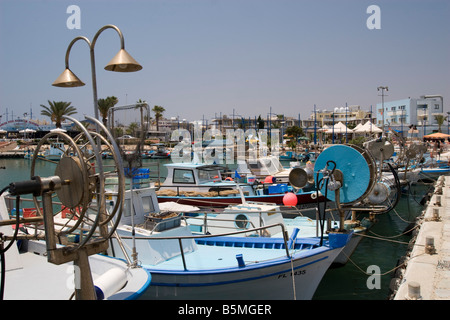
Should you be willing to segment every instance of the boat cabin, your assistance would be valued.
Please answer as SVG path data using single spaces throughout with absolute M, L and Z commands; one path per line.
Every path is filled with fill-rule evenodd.
M 232 181 L 222 181 L 222 172 L 224 172 L 224 167 L 219 165 L 212 165 L 184 163 L 171 163 L 165 165 L 168 171 L 167 177 L 161 187 L 161 190 L 168 189 L 183 191 L 187 191 L 206 192 L 213 191 L 217 188 L 221 188 L 235 189 L 237 185 Z
M 265 177 L 272 176 L 276 178 L 280 182 L 288 182 L 288 178 L 292 167 L 299 166 L 298 162 L 291 162 L 291 168 L 286 169 L 282 165 L 278 158 L 274 156 L 266 156 L 258 158 L 254 161 L 246 160 L 245 164 L 239 163 L 238 172 L 249 175 L 253 175 L 260 179 L 264 179 Z

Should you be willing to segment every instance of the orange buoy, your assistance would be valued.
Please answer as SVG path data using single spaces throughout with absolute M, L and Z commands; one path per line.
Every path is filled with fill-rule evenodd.
M 287 192 L 283 197 L 283 204 L 286 206 L 296 206 L 298 201 L 297 197 L 294 193 L 290 192 Z
M 264 183 L 274 183 L 274 179 L 273 176 L 267 176 L 264 181 Z

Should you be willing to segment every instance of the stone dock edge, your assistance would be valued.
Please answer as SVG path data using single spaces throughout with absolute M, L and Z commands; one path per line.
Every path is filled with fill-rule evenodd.
M 416 227 L 414 231 L 405 256 L 400 261 L 402 267 L 399 268 L 391 281 L 390 287 L 393 293 L 389 299 L 398 300 L 450 300 L 450 176 L 441 176 L 436 182 L 432 193 L 430 199 L 422 213 L 416 220 Z

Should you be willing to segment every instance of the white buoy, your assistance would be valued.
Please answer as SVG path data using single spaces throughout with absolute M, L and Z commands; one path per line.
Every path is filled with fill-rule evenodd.
M 112 268 L 100 276 L 96 279 L 94 281 L 95 290 L 97 295 L 97 299 L 100 300 L 106 299 L 114 294 L 124 287 L 127 282 L 127 278 L 126 271 L 122 269 L 118 268 Z

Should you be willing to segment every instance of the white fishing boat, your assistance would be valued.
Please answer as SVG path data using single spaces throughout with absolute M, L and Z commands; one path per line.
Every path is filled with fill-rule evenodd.
M 1 233 L 8 236 L 2 239 L 1 246 L 2 274 L 1 285 L 6 299 L 68 299 L 73 295 L 76 300 L 110 299 L 134 299 L 140 296 L 150 284 L 150 275 L 147 270 L 129 264 L 122 260 L 99 255 L 105 253 L 109 247 L 109 240 L 117 226 L 106 224 L 120 214 L 123 202 L 123 187 L 116 194 L 116 204 L 120 205 L 110 213 L 106 209 L 105 179 L 112 173 L 103 169 L 100 150 L 98 148 L 101 139 L 110 150 L 117 150 L 117 146 L 108 131 L 97 119 L 86 117 L 97 123 L 109 137 L 113 144 L 109 144 L 100 134 L 90 132 L 77 120 L 70 117 L 63 117 L 75 123 L 82 132 L 75 140 L 61 132 L 48 134 L 41 139 L 37 146 L 32 159 L 30 173 L 31 179 L 26 181 L 12 182 L 0 192 Z M 55 164 L 54 175 L 48 177 L 38 173 L 39 166 L 36 161 L 41 150 L 55 134 L 71 148 L 71 152 L 64 153 L 60 160 L 51 163 Z M 71 217 L 66 225 L 59 226 L 55 216 L 62 215 L 64 209 L 69 209 Z M 117 165 L 121 166 L 120 171 L 113 169 L 114 174 L 123 186 L 124 176 L 122 164 L 116 161 Z M 25 216 L 25 207 L 21 211 L 21 201 L 27 197 L 32 197 L 33 208 L 27 203 L 28 214 Z M 15 217 L 9 217 L 13 208 L 16 212 Z M 22 244 L 19 250 L 16 240 L 20 240 Z M 10 200 L 5 202 L 6 189 Z
M 166 149 L 165 144 L 161 143 L 157 144 L 154 144 L 152 145 L 157 147 L 157 150 L 148 154 L 148 157 L 152 159 L 167 159 L 171 157 L 170 152 Z
M 265 203 L 247 202 L 242 204 L 229 206 L 222 211 L 214 210 L 216 212 L 203 212 L 199 210 L 193 212 L 187 221 L 193 233 L 200 234 L 220 234 L 226 232 L 257 228 L 273 224 L 283 224 L 286 232 L 291 236 L 298 228 L 298 237 L 305 238 L 314 238 L 319 239 L 323 236 L 326 240 L 329 232 L 333 230 L 337 231 L 340 226 L 340 222 L 335 220 L 326 222 L 300 215 L 302 211 L 298 211 L 296 218 L 284 218 L 282 210 L 278 205 Z M 343 250 L 336 258 L 333 262 L 334 265 L 343 265 L 347 263 L 349 258 L 356 248 L 364 235 L 373 222 L 364 217 L 361 221 L 354 219 L 349 219 L 345 220 L 344 229 L 354 233 L 352 237 Z M 251 237 L 269 237 L 282 238 L 281 228 L 273 228 L 260 231 L 241 234 L 244 236 Z
M 241 203 L 241 197 L 234 181 L 230 178 L 223 180 L 222 175 L 223 167 L 219 165 L 207 165 L 200 163 L 170 163 L 165 165 L 168 171 L 167 176 L 157 193 L 159 202 L 179 202 L 177 203 L 198 206 L 220 206 L 224 207 L 230 204 L 237 204 Z M 258 184 L 250 183 L 240 184 L 247 201 L 253 201 L 283 204 L 284 195 L 288 192 L 294 192 L 297 198 L 297 203 L 302 205 L 315 204 L 317 193 L 300 189 L 294 191 L 287 183 L 275 183 Z M 319 201 L 321 198 L 321 194 L 319 194 Z
M 65 147 L 63 142 L 57 142 L 52 142 L 50 145 L 49 149 L 45 151 L 44 155 L 45 159 L 56 161 L 59 161 L 64 153 L 65 151 Z
M 420 176 L 419 176 L 421 180 L 429 179 L 432 180 L 437 180 L 440 176 L 445 175 L 449 175 L 450 173 L 450 166 L 444 166 L 440 167 L 437 166 L 433 167 L 422 167 L 420 172 Z
M 124 243 L 123 247 L 130 256 L 137 254 L 137 261 L 152 274 L 152 284 L 142 297 L 148 299 L 273 299 L 311 299 L 325 272 L 351 237 L 351 233 L 332 233 L 321 245 L 319 239 L 306 239 L 298 237 L 298 232 L 294 232 L 289 239 L 284 238 L 246 237 L 233 233 L 220 236 L 201 236 L 193 234 L 181 215 L 160 212 L 154 187 L 125 191 L 124 214 L 117 228 L 117 232 Z M 283 228 L 283 224 L 272 224 L 249 232 L 253 232 Z M 123 253 L 116 239 L 113 243 L 114 252 L 120 257 Z
M 49 262 L 48 259 L 46 242 L 37 240 L 19 240 L 13 243 L 6 241 L 3 249 L 8 249 L 1 258 L 5 266 L 2 272 L 5 281 L 1 283 L 4 300 L 65 300 L 73 298 L 76 290 L 80 289 L 79 285 L 75 279 L 76 266 L 70 262 L 57 265 Z M 91 255 L 88 259 L 97 299 L 118 300 L 130 300 L 139 298 L 148 287 L 151 281 L 150 273 L 146 270 L 141 268 L 130 268 L 124 261 L 101 255 Z M 3 194 L 0 198 L 0 223 L 9 220 L 9 216 Z M 6 237 L 11 238 L 14 234 L 13 226 L 0 224 L 0 232 Z
M 289 180 L 289 175 L 292 169 L 296 167 L 300 167 L 300 162 L 296 161 L 290 162 L 290 167 L 288 168 L 283 167 L 278 157 L 271 155 L 263 156 L 258 158 L 251 161 L 247 160 L 244 162 L 238 162 L 237 172 L 241 175 L 258 179 L 264 181 L 267 177 L 271 177 L 275 178 L 276 182 L 283 183 L 287 183 Z

